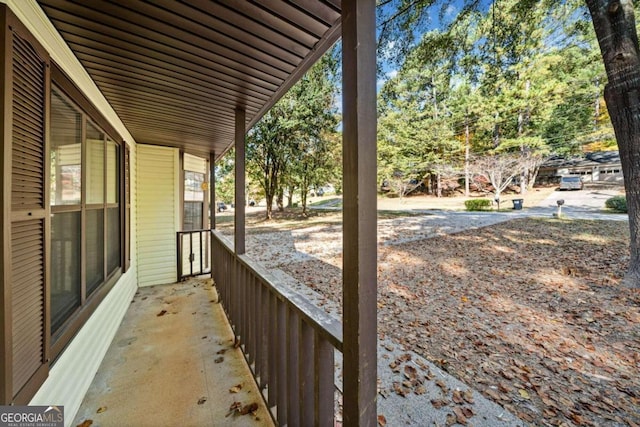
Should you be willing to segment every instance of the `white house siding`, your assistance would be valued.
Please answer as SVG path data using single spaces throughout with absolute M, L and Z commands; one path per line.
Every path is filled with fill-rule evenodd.
M 202 158 L 184 153 L 184 171 L 191 171 L 200 173 L 207 174 L 207 160 Z
M 65 409 L 65 425 L 70 426 L 89 386 L 94 377 L 130 303 L 137 289 L 136 233 L 136 145 L 133 138 L 64 41 L 49 22 L 35 0 L 0 0 L 0 3 L 6 3 L 58 64 L 116 129 L 129 145 L 130 149 L 131 209 L 131 262 L 129 270 L 120 279 L 52 366 L 48 377 L 31 401 L 30 405 L 63 405 Z
M 179 211 L 179 154 L 177 149 L 171 148 L 147 145 L 138 145 L 137 150 L 137 230 L 138 280 L 139 286 L 145 286 L 175 282 L 177 277 L 176 264 L 176 233 L 179 229 L 180 216 Z

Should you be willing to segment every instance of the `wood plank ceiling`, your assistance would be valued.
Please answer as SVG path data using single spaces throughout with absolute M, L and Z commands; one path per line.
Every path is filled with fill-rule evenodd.
M 213 150 L 218 158 L 233 144 L 234 112 L 236 108 L 245 108 L 248 126 L 253 125 L 273 104 L 340 36 L 340 0 L 190 0 L 38 0 L 39 4 L 98 86 L 137 142 L 178 147 L 193 154 L 207 156 Z

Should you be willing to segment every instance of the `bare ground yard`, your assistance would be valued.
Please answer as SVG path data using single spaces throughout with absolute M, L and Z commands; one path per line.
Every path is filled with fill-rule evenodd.
M 415 351 L 533 425 L 594 426 L 640 426 L 640 291 L 619 287 L 628 259 L 628 226 L 626 222 L 602 221 L 564 221 L 540 219 L 516 219 L 487 227 L 402 243 L 402 239 L 379 246 L 378 304 L 380 333 Z M 329 224 L 328 230 L 293 237 L 294 242 L 302 236 L 312 240 L 313 257 L 284 259 L 280 248 L 278 267 L 331 300 L 341 303 L 341 255 L 334 250 L 322 250 L 322 246 L 335 245 L 339 228 Z

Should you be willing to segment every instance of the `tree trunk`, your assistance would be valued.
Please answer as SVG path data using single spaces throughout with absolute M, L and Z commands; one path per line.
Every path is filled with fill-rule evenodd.
M 266 219 L 268 220 L 272 219 L 272 212 L 273 198 L 273 194 L 267 194 L 266 197 Z
M 630 257 L 628 270 L 623 283 L 631 287 L 640 288 L 640 114 L 640 52 L 635 24 L 633 3 L 629 0 L 585 0 L 591 14 L 595 31 L 600 47 L 608 79 L 604 94 L 619 149 L 624 179 L 628 211 L 630 232 Z
M 288 189 L 287 202 L 287 206 L 288 208 L 292 208 L 293 206 L 293 196 L 295 189 L 292 185 Z
M 278 207 L 278 211 L 281 212 L 285 211 L 284 210 L 284 193 L 283 189 L 279 189 L 277 192 L 276 201 Z
M 465 122 L 465 164 L 464 168 L 465 178 L 465 197 L 469 197 L 470 193 L 470 172 L 469 168 L 470 158 L 470 133 L 468 119 L 466 119 Z

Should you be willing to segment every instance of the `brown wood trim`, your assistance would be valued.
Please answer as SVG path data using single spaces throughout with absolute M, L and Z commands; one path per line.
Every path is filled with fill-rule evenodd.
M 122 210 L 121 209 L 122 229 L 122 240 L 123 244 L 122 249 L 122 259 L 123 273 L 127 272 L 130 266 L 130 183 L 131 155 L 129 145 L 123 141 L 122 144 L 122 156 L 121 191 L 120 202 Z
M 11 84 L 11 62 L 9 58 L 11 50 L 7 18 L 8 7 L 4 4 L 0 4 L 0 20 L 2 27 L 0 34 L 0 55 L 3 59 L 3 65 L 0 69 L 0 79 L 2 83 L 0 89 L 3 101 L 1 105 L 2 119 L 0 123 L 0 129 L 3 138 L 2 149 L 0 153 L 0 160 L 3 173 L 0 176 L 0 189 L 2 197 L 2 214 L 0 218 L 0 234 L 2 238 L 2 245 L 0 249 L 0 349 L 0 405 L 9 404 L 12 398 L 12 378 L 11 363 L 12 359 L 11 324 L 11 314 L 10 271 L 7 267 L 11 265 L 10 250 L 10 215 L 11 179 L 10 174 L 4 171 L 11 171 L 11 123 L 12 115 Z
M 11 212 L 11 222 L 21 221 L 35 219 L 39 219 L 46 218 L 48 210 L 42 209 L 30 211 L 15 211 Z
M 246 132 L 245 124 L 246 120 L 245 110 L 237 109 L 235 115 L 235 198 L 234 221 L 234 247 L 237 255 L 241 255 L 245 253 L 245 191 L 246 169 L 245 146 L 246 142 L 245 138 Z
M 0 181 L 2 190 L 2 215 L 0 221 L 0 232 L 2 236 L 2 247 L 0 257 L 0 269 L 2 273 L 0 287 L 0 308 L 2 312 L 0 319 L 0 382 L 0 404 L 18 403 L 27 403 L 43 383 L 48 374 L 48 354 L 47 350 L 48 338 L 47 284 L 48 276 L 45 271 L 43 279 L 45 297 L 43 313 L 43 339 L 42 358 L 40 366 L 18 393 L 13 397 L 13 360 L 12 324 L 13 314 L 11 299 L 12 274 L 11 269 L 11 245 L 12 219 L 43 219 L 43 234 L 47 235 L 48 213 L 48 200 L 46 196 L 47 183 L 46 158 L 45 160 L 43 195 L 40 206 L 28 210 L 12 212 L 11 193 L 11 170 L 13 142 L 12 128 L 13 118 L 13 50 L 14 34 L 18 34 L 21 40 L 29 44 L 44 65 L 43 86 L 44 94 L 44 154 L 47 150 L 47 119 L 49 112 L 49 74 L 50 58 L 47 52 L 30 32 L 5 4 L 0 4 L 0 20 L 2 27 L 0 34 L 0 55 L 3 59 L 4 67 L 0 68 L 0 78 L 2 82 L 2 125 L 3 149 L 0 156 L 2 171 Z M 48 251 L 45 237 L 42 241 L 44 258 L 42 262 L 46 270 Z
M 44 304 L 45 332 L 43 339 L 44 348 L 43 361 L 48 368 L 50 360 L 51 332 L 51 284 L 50 280 L 51 272 L 51 205 L 50 200 L 51 194 L 50 190 L 51 186 L 51 164 L 50 160 L 51 128 L 51 68 L 50 63 L 45 71 L 45 116 L 44 167 L 44 207 L 45 211 L 44 226 L 44 245 L 43 252 L 45 257 L 44 262 L 45 269 L 44 274 L 44 294 L 45 300 Z
M 34 374 L 29 380 L 26 384 L 15 396 L 11 402 L 12 405 L 27 405 L 31 400 L 36 393 L 47 378 L 49 371 L 49 364 L 43 364 Z
M 52 363 L 54 363 L 79 330 L 84 326 L 89 318 L 122 276 L 122 269 L 120 267 L 108 277 L 105 283 L 92 293 L 90 297 L 85 302 L 60 328 L 57 334 L 52 337 L 51 354 Z
M 123 141 L 123 139 L 113 126 L 110 123 L 88 99 L 65 73 L 54 61 L 51 61 L 51 81 L 73 101 L 87 117 L 91 121 L 95 123 L 115 141 Z
M 209 156 L 210 180 L 210 200 L 209 205 L 210 211 L 209 215 L 210 221 L 210 228 L 215 230 L 216 226 L 216 215 L 217 209 L 216 192 L 216 188 L 215 181 L 216 183 L 215 172 L 215 152 L 212 151 Z
M 184 231 L 184 190 L 185 182 L 184 159 L 184 151 L 179 149 L 179 161 L 178 159 L 179 167 L 179 176 L 178 180 L 179 184 L 179 200 L 178 202 L 180 207 L 179 212 L 179 229 Z

